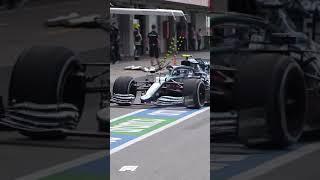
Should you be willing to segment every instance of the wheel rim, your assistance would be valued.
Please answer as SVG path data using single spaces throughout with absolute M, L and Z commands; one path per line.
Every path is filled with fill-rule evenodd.
M 128 94 L 132 94 L 136 96 L 136 90 L 135 81 L 133 80 L 131 80 L 128 86 L 128 91 L 127 89 Z

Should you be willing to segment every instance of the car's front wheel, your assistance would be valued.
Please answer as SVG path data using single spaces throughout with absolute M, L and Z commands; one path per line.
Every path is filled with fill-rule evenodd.
M 199 79 L 187 79 L 183 81 L 183 89 L 184 105 L 189 108 L 194 108 L 198 109 L 201 108 L 205 105 L 206 97 L 206 89 L 205 85 L 203 81 Z
M 125 106 L 131 105 L 131 104 L 135 97 L 137 92 L 137 88 L 136 87 L 134 78 L 129 76 L 121 76 L 116 79 L 113 86 L 113 95 L 116 96 L 117 96 L 117 98 L 116 102 L 118 105 Z

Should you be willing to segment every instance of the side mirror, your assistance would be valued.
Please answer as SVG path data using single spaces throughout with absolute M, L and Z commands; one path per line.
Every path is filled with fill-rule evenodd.
M 296 44 L 297 40 L 297 38 L 296 37 L 286 33 L 272 33 L 271 36 L 270 41 L 271 39 L 271 43 L 282 45 L 287 44 Z

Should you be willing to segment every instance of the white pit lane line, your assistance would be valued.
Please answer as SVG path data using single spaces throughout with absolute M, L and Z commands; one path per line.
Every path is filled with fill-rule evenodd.
M 316 143 L 308 145 L 307 145 L 289 153 L 281 156 L 277 158 L 271 160 L 250 170 L 235 176 L 231 177 L 230 180 L 244 180 L 242 179 L 248 180 L 256 178 L 259 176 L 263 175 L 275 169 L 294 161 L 303 157 L 307 155 L 320 150 L 320 143 Z
M 110 120 L 111 123 L 118 120 L 128 116 L 130 116 L 138 113 L 141 112 L 145 111 L 147 109 L 140 109 L 140 110 L 129 113 L 118 117 Z

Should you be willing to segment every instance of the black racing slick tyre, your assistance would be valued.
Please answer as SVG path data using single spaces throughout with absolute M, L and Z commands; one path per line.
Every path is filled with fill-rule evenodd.
M 117 94 L 130 95 L 130 94 L 136 96 L 137 90 L 136 86 L 135 85 L 135 81 L 133 77 L 127 76 L 121 76 L 116 79 L 113 86 L 113 94 Z M 116 104 L 126 106 L 132 104 L 128 102 L 129 103 L 123 102 L 125 103 L 118 103 Z
M 193 108 L 198 109 L 202 108 L 205 105 L 206 93 L 205 85 L 202 80 L 198 79 L 187 79 L 183 81 L 183 89 L 184 105 L 189 108 Z
M 235 98 L 237 106 L 240 110 L 239 117 L 239 135 L 241 140 L 249 147 L 265 147 L 263 146 L 278 148 L 285 148 L 298 141 L 304 130 L 307 99 L 306 94 L 306 88 L 304 74 L 299 65 L 289 57 L 276 54 L 260 54 L 249 56 L 248 61 L 238 66 L 238 81 L 235 86 Z M 262 129 L 256 128 L 245 128 L 250 123 L 257 124 L 261 117 L 264 119 L 264 124 Z M 249 113 L 248 109 L 254 109 L 254 113 Z M 257 139 L 268 139 L 260 142 Z M 250 115 L 256 116 L 253 119 Z M 260 130 L 260 134 L 256 132 Z M 259 108 L 263 110 L 260 112 Z M 247 112 L 242 114 L 240 112 Z
M 66 103 L 74 105 L 77 109 L 80 116 L 83 110 L 85 99 L 85 78 L 79 61 L 72 51 L 63 47 L 47 46 L 36 46 L 24 51 L 19 57 L 14 67 L 12 72 L 9 90 L 9 105 L 11 105 L 28 102 L 35 103 L 40 105 L 57 104 L 57 105 Z M 40 138 L 64 138 L 64 135 L 54 135 L 53 137 L 49 134 L 33 133 L 23 132 L 23 134 L 35 138 L 42 137 Z M 61 123 L 60 128 L 71 129 L 67 124 L 71 122 Z M 74 123 L 79 120 L 74 120 Z

